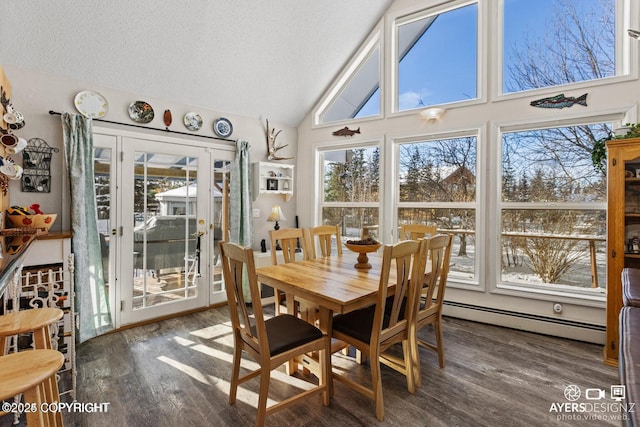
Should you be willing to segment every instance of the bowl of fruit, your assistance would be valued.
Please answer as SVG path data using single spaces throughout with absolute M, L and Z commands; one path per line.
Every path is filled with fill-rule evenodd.
M 368 253 L 376 252 L 382 244 L 371 237 L 367 237 L 369 238 L 358 240 L 347 240 L 345 243 L 345 247 L 351 251 L 359 254 L 358 257 L 358 262 L 353 266 L 358 269 L 370 269 L 373 267 L 369 262 L 368 257 Z

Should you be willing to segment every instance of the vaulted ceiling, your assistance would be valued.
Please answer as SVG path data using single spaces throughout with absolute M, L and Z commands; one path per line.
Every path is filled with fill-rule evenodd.
M 250 117 L 268 116 L 272 121 L 291 126 L 298 125 L 383 15 L 393 0 L 268 0 L 163 0 L 159 1 L 139 0 L 1 0 L 0 5 L 0 63 L 72 78 L 91 84 L 132 92 L 142 97 L 155 97 L 213 110 Z

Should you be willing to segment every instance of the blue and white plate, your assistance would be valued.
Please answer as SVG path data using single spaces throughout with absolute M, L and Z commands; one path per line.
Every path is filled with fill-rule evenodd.
M 224 118 L 218 118 L 213 125 L 213 129 L 217 136 L 225 138 L 228 137 L 233 133 L 233 127 L 231 123 L 228 119 Z

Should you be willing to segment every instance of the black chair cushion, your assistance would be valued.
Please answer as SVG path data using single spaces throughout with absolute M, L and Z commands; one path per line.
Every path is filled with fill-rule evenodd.
M 365 343 L 370 343 L 371 335 L 375 312 L 375 305 L 362 309 L 358 310 L 341 315 L 334 316 L 333 321 L 333 330 L 338 331 L 353 337 Z M 387 328 L 389 324 L 389 316 L 385 314 L 383 318 L 383 329 Z
M 264 321 L 269 342 L 270 354 L 272 356 L 279 354 L 317 339 L 322 338 L 323 334 L 321 330 L 309 323 L 301 319 L 289 314 L 283 314 Z
M 393 300 L 394 296 L 388 296 L 385 305 L 385 316 L 386 316 L 390 317 L 392 308 L 393 306 Z M 405 317 L 406 307 L 407 303 L 407 299 L 408 298 L 404 297 L 400 307 L 399 319 L 404 319 Z

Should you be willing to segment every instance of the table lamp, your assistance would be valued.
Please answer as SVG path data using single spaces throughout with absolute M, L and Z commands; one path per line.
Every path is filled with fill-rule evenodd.
M 279 227 L 278 221 L 286 221 L 286 218 L 283 213 L 279 205 L 273 205 L 271 212 L 267 219 L 268 222 L 275 222 L 274 230 L 279 230 L 280 226 Z M 283 250 L 280 246 L 278 241 L 276 241 L 276 250 Z

